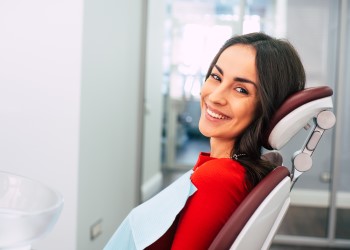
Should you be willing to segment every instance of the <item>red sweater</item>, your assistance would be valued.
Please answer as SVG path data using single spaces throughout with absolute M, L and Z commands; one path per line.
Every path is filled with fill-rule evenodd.
M 197 187 L 197 191 L 188 199 L 184 208 L 178 216 L 171 228 L 158 240 L 146 249 L 162 249 L 183 250 L 187 249 L 196 250 L 207 250 L 214 239 L 229 217 L 235 210 L 248 193 L 245 187 L 245 170 L 238 162 L 231 159 L 221 158 L 213 158 L 207 153 L 201 153 L 197 162 L 194 168 L 194 172 L 191 177 L 192 183 Z

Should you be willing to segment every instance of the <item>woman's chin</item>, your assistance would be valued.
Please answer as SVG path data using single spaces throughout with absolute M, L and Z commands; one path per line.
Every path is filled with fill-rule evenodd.
M 199 123 L 199 130 L 202 135 L 209 138 L 212 136 L 212 129 L 210 129 L 205 126 L 201 125 L 201 123 Z

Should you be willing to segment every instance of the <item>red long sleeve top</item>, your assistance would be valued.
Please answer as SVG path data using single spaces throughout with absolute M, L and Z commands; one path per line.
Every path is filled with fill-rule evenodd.
M 207 153 L 201 153 L 194 168 L 194 172 L 191 177 L 192 183 L 197 187 L 197 191 L 188 199 L 185 206 L 167 232 L 158 240 L 146 249 L 161 249 L 184 250 L 188 249 L 193 250 L 207 250 L 214 239 L 229 217 L 235 210 L 248 193 L 245 182 L 245 169 L 235 160 L 223 158 L 213 158 Z

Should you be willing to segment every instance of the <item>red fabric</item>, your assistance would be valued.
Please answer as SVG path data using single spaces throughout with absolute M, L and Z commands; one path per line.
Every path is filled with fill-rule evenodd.
M 173 224 L 167 233 L 146 249 L 170 249 L 169 245 L 169 241 L 173 241 L 171 249 L 176 250 L 190 249 L 193 250 L 203 250 L 207 249 L 227 220 L 248 193 L 245 187 L 245 169 L 236 161 L 229 159 L 221 159 L 213 158 L 207 153 L 201 153 L 197 162 L 194 168 L 194 172 L 191 177 L 192 182 L 198 189 L 188 200 L 184 208 L 181 212 L 178 218 L 178 222 Z

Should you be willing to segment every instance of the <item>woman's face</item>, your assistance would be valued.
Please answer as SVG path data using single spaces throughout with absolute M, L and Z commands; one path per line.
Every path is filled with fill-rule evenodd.
M 199 129 L 204 136 L 221 140 L 234 142 L 237 137 L 246 129 L 253 120 L 255 116 L 255 111 L 258 103 L 257 90 L 258 75 L 255 64 L 256 50 L 252 47 L 247 45 L 237 44 L 224 50 L 212 70 L 210 75 L 203 85 L 201 92 L 201 115 L 199 123 Z

